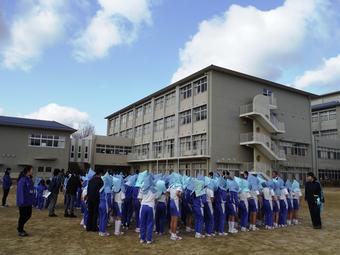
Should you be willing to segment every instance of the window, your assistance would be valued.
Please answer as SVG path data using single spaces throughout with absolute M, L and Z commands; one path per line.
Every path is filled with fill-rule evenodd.
M 52 168 L 50 167 L 46 167 L 45 170 L 45 172 L 51 172 Z
M 207 106 L 205 105 L 203 106 L 199 106 L 201 107 L 194 108 L 193 113 L 194 111 L 194 121 L 199 121 L 207 119 Z
M 190 110 L 180 113 L 180 125 L 185 125 L 191 123 L 191 110 Z
M 206 134 L 200 134 L 202 135 L 197 135 L 193 136 L 193 143 L 192 145 L 193 149 L 193 153 L 196 155 L 206 155 Z
M 182 157 L 184 155 L 191 150 L 191 137 L 190 136 L 186 137 L 180 138 L 180 151 Z
M 175 115 L 171 115 L 173 116 L 166 117 L 165 120 L 165 129 L 171 129 L 175 127 Z
M 164 97 L 162 97 L 155 100 L 155 110 L 159 110 L 163 109 L 164 103 Z
M 268 89 L 264 88 L 263 91 L 263 95 L 268 96 L 272 96 L 272 91 Z
M 183 86 L 185 87 L 180 88 L 180 96 L 181 100 L 187 99 L 187 98 L 191 97 L 192 93 L 192 87 L 190 83 L 189 85 Z
M 38 172 L 44 172 L 44 167 L 43 166 L 39 166 L 38 168 Z
M 65 137 L 63 137 L 55 135 L 51 135 L 35 134 L 31 134 L 29 137 L 29 143 L 28 141 L 29 146 L 40 147 L 62 148 L 64 148 L 65 144 Z
M 121 146 L 107 145 L 97 144 L 96 147 L 96 153 L 105 154 L 125 155 L 127 155 L 131 153 L 132 148 L 128 146 Z
M 336 110 L 330 110 L 329 113 L 329 120 L 337 119 L 336 118 Z
M 131 111 L 127 113 L 127 121 L 129 122 L 133 120 L 133 111 Z
M 166 95 L 165 98 L 165 102 L 167 106 L 168 104 L 168 106 L 173 104 L 175 103 L 175 99 L 176 93 L 174 92 L 171 93 Z
M 204 163 L 196 163 L 192 165 L 192 166 L 194 173 L 195 177 L 205 175 L 206 173 L 207 167 L 206 169 L 206 164 Z
M 142 156 L 146 158 L 150 157 L 149 156 L 149 144 L 143 144 L 142 147 Z
M 161 120 L 156 120 L 154 123 L 154 132 L 158 132 L 163 131 L 163 119 L 159 119 Z
M 88 146 L 85 146 L 85 153 L 84 158 L 87 159 L 88 159 Z
M 328 111 L 323 111 L 325 112 L 320 112 L 320 120 L 323 121 L 327 121 L 328 119 Z
M 323 130 L 320 132 L 322 137 L 330 139 L 336 139 L 338 135 L 338 133 L 337 129 L 332 129 L 330 130 Z
M 142 126 L 137 126 L 135 129 L 135 136 L 137 137 L 141 137 L 142 135 Z
M 143 111 L 143 107 L 141 106 L 142 107 L 138 107 L 136 110 L 136 118 L 138 118 L 142 117 Z
M 81 146 L 78 146 L 78 156 L 77 154 L 78 158 L 81 158 Z
M 127 129 L 126 132 L 126 137 L 132 139 L 133 137 L 133 129 L 131 128 L 132 129 Z
M 152 124 L 148 123 L 146 124 L 144 124 L 143 127 L 143 135 L 148 135 L 150 132 L 150 125 Z
M 194 90 L 195 94 L 203 93 L 203 92 L 207 91 L 207 77 L 203 77 L 205 78 L 202 78 L 194 82 L 193 81 Z
M 126 126 L 127 118 L 127 114 L 125 114 L 121 116 L 121 126 L 125 127 Z
M 73 144 L 71 147 L 71 158 L 75 158 L 74 157 L 75 146 Z
M 312 122 L 318 122 L 318 113 L 312 113 Z
M 339 160 L 340 160 L 340 149 L 331 148 L 327 147 L 320 147 L 322 146 L 318 147 L 318 158 L 322 159 Z
M 151 113 L 151 103 L 148 103 L 144 105 L 144 113 L 145 115 Z
M 281 142 L 280 144 L 283 149 L 285 153 L 285 155 L 299 156 L 303 157 L 307 156 L 308 146 L 307 144 L 297 143 L 285 142 Z
M 164 142 L 165 146 L 164 145 L 165 149 L 165 152 L 167 157 L 173 157 L 174 155 L 174 139 L 169 139 L 171 140 L 167 140 Z
M 162 157 L 162 142 L 154 142 L 153 145 L 153 155 L 155 158 L 159 158 Z

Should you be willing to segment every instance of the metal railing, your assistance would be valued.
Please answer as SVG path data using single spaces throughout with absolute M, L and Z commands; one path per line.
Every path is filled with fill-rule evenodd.
M 260 133 L 241 133 L 240 136 L 240 143 L 246 143 L 253 142 L 263 144 L 268 150 L 273 151 L 271 152 L 277 156 L 275 157 L 282 159 L 286 159 L 286 156 L 284 150 L 280 149 L 276 142 L 274 141 L 268 136 L 264 134 Z
M 270 114 L 270 110 L 265 108 L 265 107 L 251 103 L 253 104 L 249 104 L 240 106 L 240 115 L 242 115 L 254 112 L 255 113 L 257 113 L 261 115 L 269 122 L 274 126 L 275 126 L 277 130 L 285 131 L 285 126 L 283 122 L 279 121 L 273 114 Z

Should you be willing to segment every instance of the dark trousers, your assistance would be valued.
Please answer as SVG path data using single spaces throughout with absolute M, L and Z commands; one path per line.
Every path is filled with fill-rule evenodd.
M 313 226 L 314 227 L 321 227 L 322 223 L 321 222 L 320 212 L 320 208 L 317 204 L 316 202 L 312 201 L 308 201 L 308 204 L 311 218 Z
M 3 189 L 3 195 L 2 202 L 2 206 L 5 206 L 6 204 L 7 197 L 9 193 L 10 189 Z
M 88 217 L 86 229 L 88 231 L 98 231 L 98 221 L 99 205 L 99 201 L 88 201 Z
M 73 215 L 74 213 L 74 206 L 76 198 L 76 195 L 66 194 L 65 201 L 65 214 L 68 214 Z
M 55 214 L 55 207 L 57 202 L 58 194 L 54 193 L 51 193 L 49 197 L 50 199 L 48 207 L 49 213 L 49 215 L 51 215 Z
M 22 206 L 24 207 L 19 207 L 19 215 L 18 226 L 17 228 L 18 232 L 23 232 L 24 230 L 24 226 L 27 221 L 31 218 L 32 212 L 32 206 Z

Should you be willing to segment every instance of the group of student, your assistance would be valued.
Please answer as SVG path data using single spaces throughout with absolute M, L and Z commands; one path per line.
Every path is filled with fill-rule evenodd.
M 284 181 L 274 170 L 270 180 L 266 180 L 258 174 L 250 174 L 246 171 L 241 173 L 240 177 L 232 176 L 228 171 L 221 174 L 209 172 L 209 176 L 199 176 L 195 178 L 173 172 L 169 175 L 159 174 L 151 174 L 146 171 L 125 177 L 121 175 L 113 175 L 108 172 L 104 174 L 99 169 L 95 172 L 90 169 L 86 176 L 82 178 L 82 208 L 83 218 L 81 223 L 87 231 L 98 231 L 100 236 L 110 236 L 106 229 L 114 222 L 114 235 L 123 235 L 122 229 L 129 229 L 133 217 L 135 222 L 135 231 L 139 233 L 140 242 L 150 244 L 153 240 L 153 234 L 161 235 L 165 234 L 165 229 L 169 226 L 170 239 L 175 241 L 183 239 L 179 235 L 178 226 L 179 220 L 183 223 L 186 232 L 195 232 L 195 238 L 200 238 L 236 234 L 239 230 L 243 232 L 259 230 L 259 225 L 268 230 L 285 227 L 298 224 L 298 214 L 301 197 L 300 183 L 292 177 Z

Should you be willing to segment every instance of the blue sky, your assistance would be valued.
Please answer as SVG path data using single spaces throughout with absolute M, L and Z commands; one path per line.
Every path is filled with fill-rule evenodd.
M 340 28 L 340 17 L 334 10 L 340 7 L 340 1 L 298 0 L 245 1 L 177 0 L 77 0 L 73 1 L 59 0 L 0 0 L 0 87 L 1 91 L 0 114 L 50 119 L 54 119 L 72 125 L 88 121 L 94 124 L 98 134 L 105 134 L 106 130 L 105 116 L 161 88 L 182 77 L 210 64 L 215 64 L 283 83 L 315 93 L 322 93 L 340 89 Z

